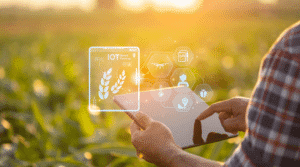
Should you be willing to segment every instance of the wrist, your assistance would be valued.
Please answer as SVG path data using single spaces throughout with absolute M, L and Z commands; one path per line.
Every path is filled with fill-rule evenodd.
M 170 145 L 166 147 L 168 148 L 164 150 L 162 154 L 161 161 L 157 164 L 155 165 L 167 167 L 169 166 L 172 166 L 172 161 L 179 155 L 183 154 L 185 152 L 182 149 L 174 144 L 170 144 Z

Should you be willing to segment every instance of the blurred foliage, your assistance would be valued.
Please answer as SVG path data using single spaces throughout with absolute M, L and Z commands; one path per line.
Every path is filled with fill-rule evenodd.
M 0 166 L 154 166 L 135 157 L 135 150 L 130 141 L 129 123 L 132 121 L 123 113 L 106 113 L 92 114 L 88 112 L 88 48 L 92 46 L 139 46 L 141 51 L 141 62 L 145 61 L 150 51 L 173 51 L 179 46 L 189 46 L 196 57 L 190 67 L 197 77 L 198 83 L 202 83 L 201 77 L 214 89 L 214 97 L 209 104 L 239 95 L 249 97 L 256 82 L 259 66 L 262 58 L 282 31 L 299 19 L 297 13 L 292 13 L 279 15 L 268 11 L 257 11 L 253 13 L 242 12 L 238 14 L 229 11 L 188 14 L 159 14 L 148 12 L 139 14 L 121 13 L 114 11 L 104 11 L 95 13 L 72 15 L 65 14 L 57 15 L 41 14 L 37 12 L 25 15 L 4 15 L 0 17 L 1 24 L 0 39 L 0 120 L 0 142 L 1 146 L 0 159 Z M 213 160 L 224 161 L 231 155 L 244 135 L 242 132 L 238 138 L 189 149 L 187 151 Z

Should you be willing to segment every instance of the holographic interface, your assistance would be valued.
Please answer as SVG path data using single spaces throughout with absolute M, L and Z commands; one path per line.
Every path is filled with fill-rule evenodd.
M 150 93 L 154 100 L 160 102 L 164 108 L 173 108 L 178 112 L 187 112 L 194 106 L 191 96 L 182 92 L 177 92 L 177 94 L 172 94 L 164 89 L 168 87 L 172 87 L 183 86 L 192 89 L 204 102 L 208 102 L 213 96 L 213 92 L 211 88 L 208 84 L 205 84 L 203 78 L 194 72 L 191 62 L 195 60 L 195 56 L 189 47 L 179 47 L 173 52 L 149 52 L 140 67 L 140 51 L 138 47 L 91 47 L 89 51 L 89 81 L 89 110 L 94 111 L 138 111 L 140 107 L 140 90 L 142 91 L 159 90 L 158 93 L 151 91 Z M 133 92 L 137 97 L 129 100 L 123 99 L 132 104 L 132 108 L 125 110 L 121 110 L 113 101 L 113 97 L 116 95 L 128 94 Z M 199 84 L 198 80 L 202 82 Z
M 182 86 L 187 87 L 191 89 L 205 102 L 210 101 L 213 96 L 213 92 L 210 86 L 204 83 L 204 79 L 198 74 L 193 72 L 195 67 L 192 66 L 192 61 L 196 61 L 194 54 L 190 48 L 185 46 L 175 48 L 174 52 L 158 52 L 153 51 L 146 55 L 146 60 L 142 62 L 141 71 L 141 91 L 149 91 L 155 101 L 159 101 L 164 108 L 174 108 L 178 112 L 187 112 L 194 106 L 193 101 L 189 94 L 182 92 L 178 92 L 175 94 L 170 93 L 170 91 L 164 89 L 168 87 L 173 87 Z M 149 90 L 160 90 L 158 91 L 151 91 Z
M 136 105 L 126 111 L 139 111 L 139 91 L 140 87 L 139 83 L 140 59 L 140 52 L 138 47 L 90 47 L 89 52 L 89 110 L 94 111 L 123 111 L 125 110 L 120 110 L 118 106 L 113 102 L 113 98 L 115 95 L 132 93 L 135 92 L 137 97 L 135 99 L 137 100 Z

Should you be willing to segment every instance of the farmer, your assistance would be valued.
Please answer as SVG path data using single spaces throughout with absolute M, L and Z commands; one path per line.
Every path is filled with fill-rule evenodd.
M 265 56 L 262 61 L 258 78 L 257 83 L 250 99 L 239 97 L 216 103 L 212 105 L 195 119 L 198 121 L 205 119 L 214 113 L 219 113 L 219 119 L 225 130 L 232 133 L 236 133 L 239 131 L 246 131 L 244 139 L 229 159 L 225 162 L 224 166 L 300 166 L 300 67 L 300 22 L 298 22 L 284 32 L 277 40 L 270 50 Z M 143 113 L 140 112 L 137 114 L 139 121 L 145 125 L 146 129 L 141 131 L 137 125 L 133 122 L 130 127 L 131 131 L 131 139 L 138 155 L 147 161 L 155 164 L 159 166 L 221 166 L 221 163 L 190 154 L 184 151 L 176 145 L 170 130 L 163 124 L 153 120 Z

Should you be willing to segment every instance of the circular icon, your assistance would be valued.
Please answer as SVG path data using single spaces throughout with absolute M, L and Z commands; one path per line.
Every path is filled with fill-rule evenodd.
M 188 66 L 194 58 L 194 55 L 189 47 L 182 46 L 184 47 L 180 47 L 176 48 L 176 50 L 173 54 L 173 56 L 172 56 L 175 61 L 175 62 L 177 65 L 182 67 L 183 66 Z
M 194 91 L 202 100 L 206 102 L 210 101 L 213 95 L 213 91 L 209 85 L 207 84 L 201 84 L 197 86 Z
M 173 68 L 173 64 L 167 53 L 155 53 L 157 54 L 152 54 L 148 63 L 147 62 L 147 67 L 152 76 L 156 78 L 166 78 L 170 75 L 169 74 Z
M 203 88 L 200 92 L 200 97 L 203 98 L 207 97 L 207 93 L 208 94 L 206 90 L 204 89 Z
M 173 107 L 175 108 L 177 112 L 188 112 L 191 108 L 193 105 L 193 100 L 190 95 L 191 94 L 177 94 L 175 98 L 173 99 L 172 104 L 173 102 Z
M 173 73 L 171 76 L 170 81 L 171 82 L 173 86 L 182 86 L 192 88 L 194 84 L 196 81 L 195 75 L 193 73 L 189 68 L 177 68 Z

